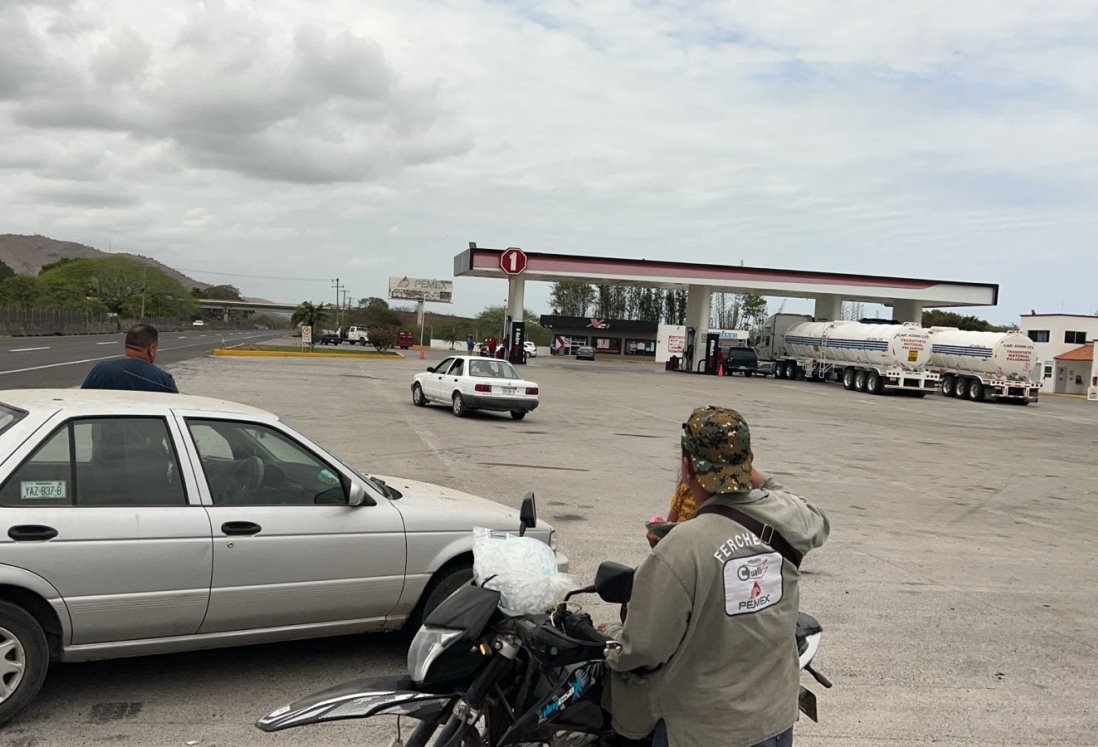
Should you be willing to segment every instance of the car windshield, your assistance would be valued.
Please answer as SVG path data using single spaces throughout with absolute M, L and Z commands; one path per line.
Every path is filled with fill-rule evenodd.
M 2 404 L 0 404 L 0 435 L 17 422 L 22 419 L 28 414 L 25 411 Z
M 469 375 L 475 377 L 507 379 L 518 379 L 520 378 L 517 372 L 510 363 L 505 361 L 492 359 L 493 360 L 469 360 Z

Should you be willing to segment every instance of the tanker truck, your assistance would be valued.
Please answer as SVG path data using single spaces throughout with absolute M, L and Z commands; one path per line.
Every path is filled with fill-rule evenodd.
M 773 368 L 776 378 L 808 378 L 825 381 L 833 378 L 842 381 L 845 389 L 878 394 L 888 391 L 908 391 L 920 397 L 937 390 L 940 380 L 939 373 L 927 369 L 930 352 L 929 335 L 919 324 L 892 322 L 876 323 L 845 321 L 821 322 L 807 321 L 792 324 L 785 329 L 780 343 L 773 346 Z
M 1017 402 L 1024 405 L 1038 400 L 1040 383 L 1032 374 L 1038 363 L 1035 348 L 1029 337 L 1017 332 L 998 332 L 966 331 L 951 327 L 933 327 L 928 330 L 931 344 L 929 367 L 941 374 L 941 394 L 948 396 L 979 401 L 989 398 Z

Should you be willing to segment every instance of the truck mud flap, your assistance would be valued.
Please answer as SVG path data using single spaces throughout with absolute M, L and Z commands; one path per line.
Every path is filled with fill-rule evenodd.
M 258 720 L 255 725 L 263 731 L 270 732 L 327 721 L 366 718 L 378 715 L 400 715 L 420 719 L 432 718 L 442 712 L 454 697 L 453 693 L 428 693 L 416 691 L 410 678 L 405 675 L 358 679 L 308 696 L 276 710 Z

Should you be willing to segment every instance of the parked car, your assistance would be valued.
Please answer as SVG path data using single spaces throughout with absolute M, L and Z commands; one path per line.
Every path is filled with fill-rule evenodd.
M 201 319 L 197 319 L 192 322 L 192 326 L 197 327 L 202 327 L 206 326 L 206 322 L 205 321 Z
M 396 334 L 395 343 L 394 341 L 395 346 L 401 349 L 408 349 L 415 344 L 414 336 L 412 332 L 408 330 L 399 330 Z
M 595 347 L 588 345 L 584 345 L 576 348 L 575 358 L 578 360 L 584 359 L 594 361 L 595 359 Z
M 532 341 L 526 340 L 523 345 L 524 351 L 527 357 L 537 357 L 537 346 Z
M 732 346 L 724 349 L 725 354 L 723 368 L 725 374 L 740 373 L 747 377 L 753 376 L 757 373 L 761 375 L 766 375 L 766 371 L 759 369 L 759 363 L 757 353 L 753 348 L 742 346 Z
M 338 332 L 331 330 L 324 330 L 319 336 L 316 341 L 320 344 L 325 345 L 331 344 L 332 345 L 341 345 L 341 336 Z
M 360 343 L 363 347 L 369 343 L 368 331 L 367 327 L 351 325 L 345 329 L 341 328 L 339 332 L 341 339 L 348 341 L 351 344 Z
M 142 655 L 419 626 L 426 614 L 471 577 L 473 526 L 513 532 L 518 521 L 517 511 L 453 489 L 357 471 L 262 409 L 197 396 L 120 391 L 59 389 L 0 391 L 0 515 L 6 528 L 0 541 L 0 723 L 11 718 L 32 699 L 43 682 L 50 660 L 73 661 Z M 553 527 L 540 521 L 528 534 L 554 545 Z
M 522 378 L 511 363 L 504 360 L 465 355 L 448 357 L 414 376 L 411 386 L 413 404 L 421 407 L 434 402 L 448 404 L 456 416 L 461 417 L 473 410 L 507 411 L 514 420 L 521 420 L 539 405 L 539 389 L 537 384 Z

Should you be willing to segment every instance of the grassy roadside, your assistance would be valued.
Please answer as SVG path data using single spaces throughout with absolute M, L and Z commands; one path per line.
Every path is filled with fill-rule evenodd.
M 236 346 L 221 348 L 217 348 L 212 351 L 213 355 L 226 356 L 332 358 L 403 359 L 405 355 L 396 351 L 379 352 L 375 350 L 366 350 L 329 348 L 325 346 L 317 346 L 312 350 L 298 346 L 246 343 Z

